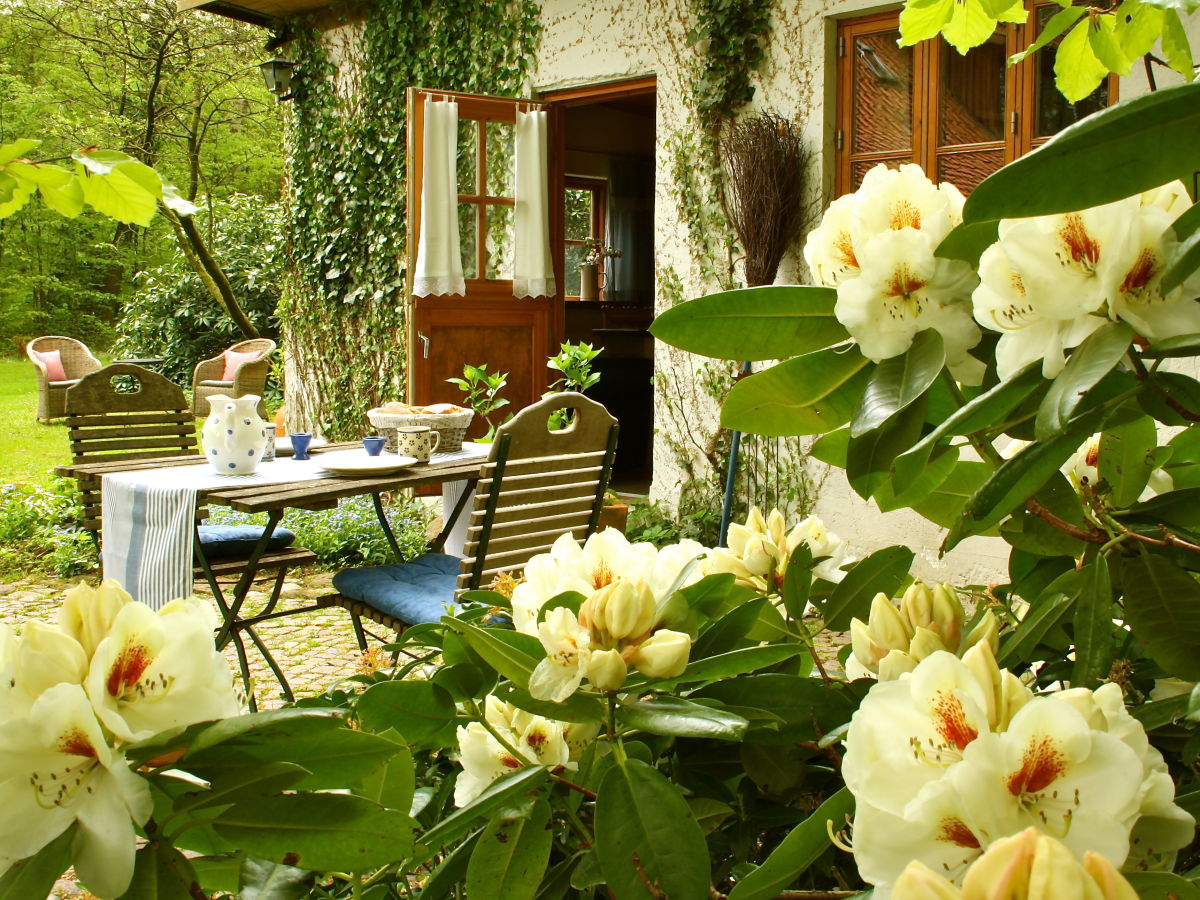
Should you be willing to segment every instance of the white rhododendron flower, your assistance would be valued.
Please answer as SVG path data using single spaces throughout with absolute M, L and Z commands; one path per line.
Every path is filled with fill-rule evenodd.
M 1098 467 L 1102 435 L 1097 433 L 1086 440 L 1060 469 L 1078 493 L 1082 492 L 1086 486 L 1095 486 L 1100 480 Z M 1139 501 L 1144 501 L 1158 494 L 1169 492 L 1174 489 L 1174 481 L 1170 473 L 1161 468 L 1156 468 L 1149 475 L 1147 485 L 1139 497 Z
M 852 719 L 843 769 L 846 784 L 855 795 L 854 850 L 860 873 L 884 898 L 913 860 L 959 883 L 970 865 L 996 841 L 1031 827 L 1057 837 L 1078 858 L 1093 850 L 1115 866 L 1168 866 L 1176 851 L 1189 843 L 1195 830 L 1193 818 L 1174 803 L 1174 788 L 1160 754 L 1148 743 L 1142 726 L 1125 711 L 1119 686 L 1108 684 L 1094 692 L 1081 689 L 1035 696 L 1010 673 L 997 668 L 988 643 L 980 642 L 959 659 L 947 652 L 934 652 L 910 672 L 873 687 Z
M 660 550 L 650 543 L 631 543 L 617 529 L 606 529 L 591 535 L 582 546 L 569 533 L 561 535 L 555 542 L 550 552 L 534 556 L 524 569 L 524 581 L 515 587 L 512 597 L 514 625 L 518 631 L 537 636 L 538 614 L 547 601 L 564 592 L 573 591 L 586 597 L 620 578 L 642 581 L 649 585 L 657 600 L 662 600 L 672 588 L 692 583 L 703 576 L 696 566 L 680 585 L 676 583 L 688 564 L 705 553 L 705 547 L 694 541 L 684 541 Z
M 838 583 L 845 577 L 844 566 L 854 561 L 848 543 L 829 531 L 818 517 L 810 515 L 789 530 L 782 512 L 775 508 L 765 519 L 758 507 L 752 507 L 745 523 L 730 523 L 726 548 L 713 549 L 703 563 L 704 574 L 733 573 L 738 584 L 769 594 L 776 594 L 781 590 L 787 567 L 796 548 L 802 543 L 808 546 L 814 559 L 821 560 L 813 568 L 814 574 L 827 581 Z
M 543 622 L 538 627 L 538 636 L 547 654 L 537 665 L 531 675 L 528 686 L 530 694 L 536 698 L 558 702 L 564 701 L 575 692 L 588 670 L 590 641 L 587 629 L 582 628 L 574 612 L 564 606 L 550 610 Z
M 0 730 L 0 804 L 5 812 L 0 818 L 0 848 L 12 860 L 30 857 L 56 838 L 74 822 L 79 824 L 73 851 L 73 863 L 80 879 L 99 897 L 111 898 L 123 894 L 132 876 L 136 846 L 135 826 L 144 824 L 153 810 L 148 783 L 130 769 L 122 753 L 108 745 L 91 703 L 80 684 L 61 683 L 47 689 L 33 703 L 27 718 L 7 721 Z
M 1137 900 L 1138 893 L 1106 858 L 1094 852 L 1085 852 L 1082 863 L 1059 841 L 1031 827 L 1015 835 L 997 840 L 971 865 L 962 881 L 962 889 L 918 860 L 910 863 L 896 883 L 891 895 L 892 900 L 1071 900 Z
M 984 367 L 966 352 L 980 340 L 980 331 L 972 319 L 968 298 L 978 279 L 966 262 L 935 257 L 936 246 L 960 222 L 964 196 L 950 184 L 934 185 L 917 164 L 907 164 L 893 170 L 880 163 L 866 174 L 858 191 L 831 204 L 818 228 L 811 232 L 803 254 L 818 284 L 837 288 L 836 317 L 847 328 L 866 357 L 878 361 L 905 353 L 918 333 L 931 328 L 943 335 L 949 367 L 960 380 L 978 384 Z
M 121 740 L 137 741 L 170 728 L 237 715 L 240 706 L 229 665 L 213 645 L 215 618 L 205 602 L 193 598 L 176 600 L 156 612 L 140 602 L 125 604 L 113 619 L 109 635 L 97 645 L 85 685 L 103 724 Z
M 571 748 L 563 723 L 532 715 L 490 695 L 485 700 L 484 718 L 512 749 L 497 740 L 480 722 L 473 722 L 457 729 L 460 758 L 463 770 L 458 776 L 455 788 L 455 804 L 461 807 L 471 802 L 493 781 L 526 765 L 542 765 L 571 768 Z M 513 755 L 513 750 L 519 751 L 519 757 Z
M 980 284 L 972 296 L 975 317 L 980 325 L 1002 333 L 996 352 L 998 372 L 1003 380 L 1039 359 L 1046 378 L 1059 374 L 1065 363 L 1065 354 L 1107 321 L 1124 321 L 1149 342 L 1200 331 L 1199 276 L 1163 295 L 1161 281 L 1165 265 L 1178 243 L 1171 223 L 1191 204 L 1183 184 L 1175 182 L 1134 197 L 1073 213 L 1000 221 L 998 242 L 985 250 L 979 262 Z

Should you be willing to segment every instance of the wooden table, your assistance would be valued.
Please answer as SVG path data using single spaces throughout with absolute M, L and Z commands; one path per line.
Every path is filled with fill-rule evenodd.
M 259 484 L 239 484 L 232 476 L 228 486 L 202 488 L 199 492 L 199 502 L 226 506 L 248 514 L 267 513 L 268 521 L 263 534 L 248 557 L 238 562 L 239 579 L 228 599 L 217 582 L 218 569 L 205 557 L 198 537 L 195 543 L 196 560 L 211 588 L 224 621 L 217 635 L 218 648 L 234 640 L 249 695 L 250 690 L 248 662 L 240 636 L 245 631 L 265 658 L 289 701 L 294 698 L 282 672 L 253 629 L 254 625 L 265 620 L 308 610 L 276 610 L 282 577 L 262 611 L 245 617 L 241 611 L 267 549 L 268 540 L 287 508 L 318 510 L 335 508 L 342 498 L 370 493 L 378 519 L 397 559 L 401 553 L 382 506 L 381 495 L 422 485 L 476 479 L 486 456 L 445 460 L 435 453 L 429 462 L 391 473 L 361 477 L 335 476 L 289 483 Z M 193 456 L 82 462 L 55 467 L 56 476 L 102 480 L 105 475 L 193 465 L 209 465 L 205 456 Z M 443 540 L 474 491 L 465 490 L 453 511 L 444 515 Z M 309 452 L 315 458 L 329 451 L 362 448 L 358 442 L 323 445 Z M 288 465 L 288 458 L 279 458 L 276 465 Z

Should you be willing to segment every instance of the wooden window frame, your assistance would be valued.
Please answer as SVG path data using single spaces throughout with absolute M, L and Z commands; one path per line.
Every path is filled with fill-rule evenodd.
M 590 231 L 590 238 L 603 240 L 606 233 L 607 199 L 607 182 L 604 178 L 593 176 L 564 175 L 564 203 L 566 190 L 588 190 L 592 196 Z M 564 234 L 563 242 L 564 291 L 565 293 L 565 271 L 566 259 L 565 248 L 571 246 L 581 246 L 586 242 L 567 238 Z M 602 259 L 598 267 L 598 280 L 602 280 L 605 267 Z M 579 301 L 579 295 L 564 294 L 566 301 Z M 599 299 L 603 300 L 604 292 L 601 287 Z
M 939 156 L 943 154 L 1003 149 L 1005 165 L 1050 139 L 1034 136 L 1036 101 L 1036 60 L 1033 54 L 1018 64 L 1005 66 L 1004 141 L 939 146 L 941 73 L 942 54 L 956 52 L 939 36 L 913 45 L 913 119 L 911 161 L 920 164 L 933 179 L 937 180 Z M 854 163 L 893 159 L 901 148 L 854 153 L 854 62 L 852 50 L 856 38 L 875 33 L 899 30 L 899 10 L 842 19 L 837 25 L 836 48 L 836 88 L 835 197 L 852 191 L 852 172 Z M 1007 57 L 1020 52 L 1036 38 L 1036 11 L 1049 3 L 1030 4 L 1027 20 L 1022 24 L 1003 24 Z M 1119 78 L 1113 74 L 1108 81 L 1110 104 L 1118 99 Z

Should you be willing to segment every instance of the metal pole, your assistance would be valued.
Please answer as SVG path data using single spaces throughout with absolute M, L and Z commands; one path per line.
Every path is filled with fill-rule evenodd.
M 731 517 L 736 471 L 741 441 L 741 431 L 733 430 L 732 435 L 726 477 L 722 512 L 719 531 L 718 546 L 722 547 L 726 546 L 726 540 Z M 751 373 L 751 361 L 744 361 L 738 379 Z

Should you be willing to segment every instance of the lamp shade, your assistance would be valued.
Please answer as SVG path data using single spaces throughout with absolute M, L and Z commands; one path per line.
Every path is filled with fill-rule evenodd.
M 292 74 L 294 63 L 288 60 L 278 57 L 274 57 L 264 62 L 259 65 L 267 91 L 282 99 L 286 98 L 289 94 Z

